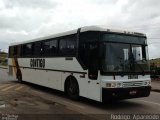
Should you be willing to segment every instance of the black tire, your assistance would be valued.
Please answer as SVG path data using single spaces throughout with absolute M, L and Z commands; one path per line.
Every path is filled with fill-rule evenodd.
M 69 97 L 74 100 L 78 100 L 79 98 L 79 87 L 77 81 L 73 78 L 71 76 L 67 82 L 66 88 L 66 92 Z
M 22 77 L 19 73 L 17 76 L 17 78 L 19 83 L 20 83 L 24 82 L 22 81 Z

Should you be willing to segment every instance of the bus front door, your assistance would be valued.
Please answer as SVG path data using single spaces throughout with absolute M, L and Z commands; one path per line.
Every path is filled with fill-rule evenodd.
M 101 98 L 100 95 L 101 92 L 99 91 L 101 90 L 100 87 L 100 81 L 98 73 L 99 64 L 98 60 L 99 62 L 98 55 L 98 45 L 94 44 L 90 44 L 89 55 L 88 53 L 89 61 L 88 76 L 88 97 L 95 100 L 100 101 Z

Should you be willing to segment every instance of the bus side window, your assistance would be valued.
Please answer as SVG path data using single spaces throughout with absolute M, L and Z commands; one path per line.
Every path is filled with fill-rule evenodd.
M 43 55 L 45 56 L 50 55 L 50 41 L 48 40 L 46 41 L 44 41 L 43 44 Z
M 59 45 L 59 50 L 60 54 L 65 54 L 66 48 L 66 42 L 67 44 L 66 39 L 61 39 Z
M 58 43 L 57 45 L 57 40 L 54 40 L 54 39 L 50 41 L 50 52 L 52 56 L 53 54 L 53 56 L 57 54 L 57 49 Z
M 75 39 L 73 38 L 71 38 L 67 40 L 67 50 L 68 54 L 72 55 L 75 54 Z
M 32 48 L 33 44 L 32 43 L 28 43 L 28 44 L 23 45 L 23 55 L 25 56 L 29 56 L 27 57 L 32 56 L 32 50 L 33 46 Z
M 41 42 L 35 42 L 33 46 L 33 55 L 37 57 L 39 57 L 41 54 Z
M 60 54 L 62 55 L 66 55 L 70 56 L 75 55 L 75 51 L 76 39 L 74 35 L 70 35 L 72 36 L 68 36 L 60 39 L 59 50 L 60 50 Z
M 20 57 L 21 55 L 21 45 L 18 45 L 17 48 L 17 57 Z
M 17 46 L 14 46 L 13 49 L 13 56 L 17 56 Z
M 13 57 L 13 46 L 10 46 L 9 49 L 9 56 L 10 58 Z

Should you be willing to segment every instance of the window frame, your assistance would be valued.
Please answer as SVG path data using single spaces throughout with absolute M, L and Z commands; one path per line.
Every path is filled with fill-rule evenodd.
M 69 57 L 73 57 L 76 56 L 77 48 L 77 41 L 76 34 L 74 34 L 65 36 L 59 38 L 59 51 L 58 49 L 59 56 Z M 71 39 L 74 43 L 73 46 L 74 44 L 74 48 L 72 53 L 67 52 L 69 53 L 65 52 L 62 51 L 61 53 L 61 48 L 60 47 L 62 39 L 64 41 L 66 41 L 65 45 L 66 43 L 65 47 L 66 45 L 66 48 L 64 48 L 69 50 L 67 47 L 69 39 L 70 41 Z
M 33 56 L 33 42 L 32 43 L 27 43 L 22 45 L 22 53 L 23 55 L 22 55 L 23 57 L 32 57 Z M 30 52 L 27 52 L 27 54 L 26 54 L 26 45 L 31 44 L 31 51 Z M 28 51 L 28 50 L 27 50 Z
M 71 34 L 69 35 L 62 36 L 60 37 L 56 37 L 48 39 L 45 39 L 37 41 L 30 42 L 22 44 L 11 46 L 9 46 L 9 56 L 12 57 L 13 57 L 13 53 L 12 48 L 13 50 L 14 46 L 19 46 L 20 48 L 20 54 L 16 57 L 26 58 L 35 57 L 33 58 L 52 57 L 76 57 L 77 47 L 78 47 L 77 44 L 77 34 Z M 60 41 L 64 39 L 66 42 L 66 47 L 67 45 L 67 41 L 71 40 L 72 42 L 70 43 L 74 43 L 73 52 L 71 53 L 60 52 Z M 49 42 L 49 48 L 50 48 L 47 55 L 46 53 L 45 55 L 45 50 L 44 45 L 45 42 Z M 35 52 L 35 47 L 39 45 L 36 45 L 37 44 L 41 44 L 38 46 L 40 46 L 39 52 L 40 52 L 41 53 L 37 54 L 38 52 Z M 26 48 L 29 43 L 31 46 L 30 52 L 28 52 L 28 48 L 26 51 Z M 51 49 L 55 46 L 55 51 Z M 54 43 L 55 44 L 50 44 L 53 42 L 51 41 L 57 41 L 52 43 Z M 69 44 L 69 46 L 72 46 L 72 44 Z M 68 47 L 71 48 L 73 47 Z
M 42 56 L 48 57 L 57 56 L 58 54 L 58 42 L 59 40 L 55 38 L 50 39 L 44 40 L 42 42 Z M 51 44 L 52 41 L 56 41 L 56 51 L 53 55 L 52 53 Z M 44 47 L 45 42 L 49 42 L 49 48 L 46 55 L 45 51 L 45 45 Z
M 42 56 L 42 42 L 40 41 L 33 42 L 32 54 L 34 57 L 41 57 Z M 37 49 L 35 50 L 35 48 L 40 47 L 38 48 L 40 51 L 39 51 L 39 54 L 37 54 L 38 52 L 37 52 Z M 40 46 L 37 45 L 39 44 Z M 39 48 L 40 48 L 40 49 Z

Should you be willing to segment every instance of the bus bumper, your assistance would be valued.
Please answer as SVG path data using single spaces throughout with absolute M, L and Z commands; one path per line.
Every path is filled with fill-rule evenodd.
M 140 87 L 124 88 L 102 88 L 102 100 L 105 101 L 110 101 L 119 100 L 126 99 L 135 98 L 142 97 L 146 97 L 150 95 L 151 87 L 152 86 L 143 86 L 145 87 Z

